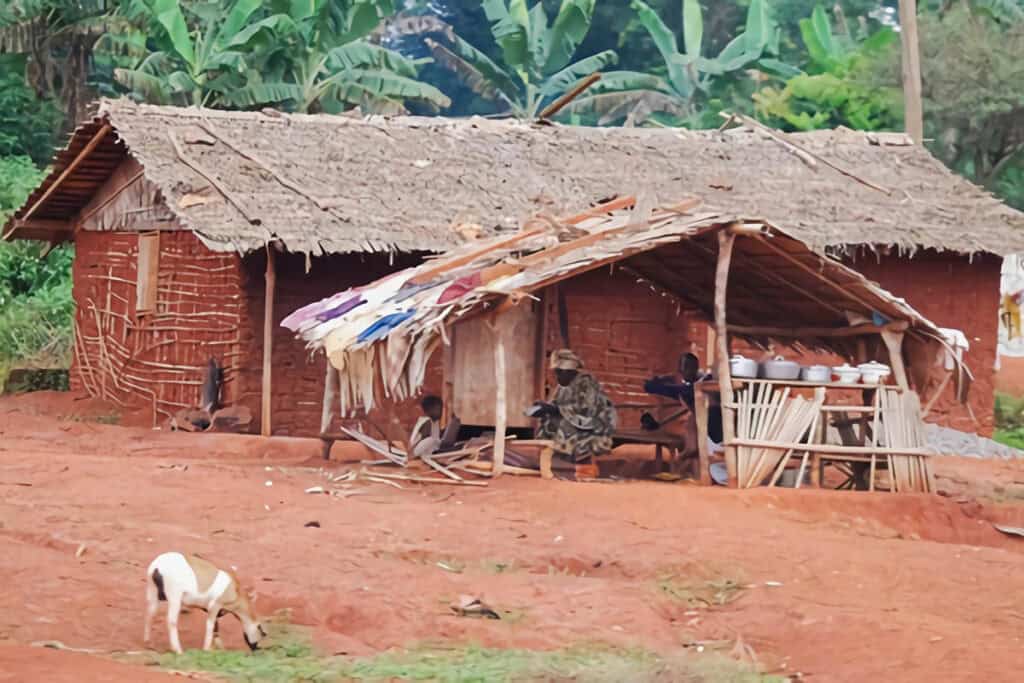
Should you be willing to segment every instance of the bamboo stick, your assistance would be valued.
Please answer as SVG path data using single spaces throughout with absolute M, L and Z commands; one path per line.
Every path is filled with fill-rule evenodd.
M 272 393 L 272 360 L 273 338 L 273 314 L 276 280 L 274 248 L 269 242 L 266 246 L 265 296 L 264 303 L 263 348 L 261 402 L 261 435 L 266 436 L 272 435 L 272 417 L 271 413 Z
M 718 253 L 715 278 L 714 307 L 717 350 L 718 379 L 720 387 L 722 401 L 726 404 L 733 404 L 733 393 L 729 361 L 727 313 L 726 308 L 728 279 L 735 236 L 727 231 L 723 230 L 718 233 Z M 737 454 L 735 446 L 726 446 L 726 459 L 729 486 L 734 487 L 738 486 L 737 468 Z M 723 435 L 727 443 L 735 439 L 736 411 L 723 406 Z
M 499 319 L 494 327 L 495 341 L 494 349 L 496 402 L 495 407 L 495 439 L 493 455 L 493 472 L 495 477 L 501 476 L 503 470 L 506 436 L 507 412 L 506 399 L 506 366 L 505 362 L 504 333 Z

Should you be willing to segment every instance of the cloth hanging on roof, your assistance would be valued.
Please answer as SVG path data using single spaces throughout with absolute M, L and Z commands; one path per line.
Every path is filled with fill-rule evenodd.
M 366 303 L 366 299 L 357 295 L 331 308 L 326 310 L 316 315 L 316 320 L 323 322 L 344 315 L 355 308 Z
M 415 310 L 410 308 L 409 310 L 385 315 L 374 322 L 357 336 L 356 343 L 371 343 L 380 339 L 388 335 L 393 329 L 413 315 Z
M 443 304 L 463 296 L 477 287 L 481 286 L 481 273 L 477 272 L 470 275 L 461 277 L 453 281 L 441 294 L 436 303 Z
M 359 289 L 349 289 L 303 307 L 293 312 L 282 320 L 281 325 L 295 332 L 299 331 L 303 324 L 311 321 L 316 320 L 318 314 L 350 298 L 358 293 Z
M 412 284 L 407 283 L 386 302 L 391 303 L 400 303 L 417 294 L 425 290 L 436 286 L 436 283 Z

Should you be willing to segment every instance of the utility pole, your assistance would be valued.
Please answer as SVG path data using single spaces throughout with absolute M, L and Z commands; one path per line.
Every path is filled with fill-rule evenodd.
M 923 111 L 921 95 L 921 80 L 920 57 L 918 41 L 916 0 L 899 0 L 899 20 L 901 31 L 902 63 L 902 83 L 905 106 L 905 132 L 918 144 L 922 144 L 924 136 L 923 127 Z

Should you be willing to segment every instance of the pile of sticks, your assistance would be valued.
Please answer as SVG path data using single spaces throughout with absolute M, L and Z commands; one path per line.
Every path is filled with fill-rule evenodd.
M 739 487 L 748 488 L 759 486 L 771 475 L 770 486 L 778 481 L 795 449 L 789 445 L 811 441 L 818 430 L 825 391 L 817 391 L 812 401 L 801 397 L 789 398 L 789 387 L 779 389 L 774 385 L 756 382 L 737 393 L 737 440 L 764 444 L 772 442 L 783 444 L 778 447 L 739 445 L 736 450 L 736 474 Z M 806 470 L 809 453 L 804 452 L 797 480 L 798 487 Z
M 914 391 L 902 392 L 890 389 L 882 389 L 878 393 L 882 437 L 886 446 L 892 449 L 924 449 L 926 444 L 920 399 Z M 930 492 L 934 490 L 927 455 L 889 454 L 887 458 L 892 492 Z

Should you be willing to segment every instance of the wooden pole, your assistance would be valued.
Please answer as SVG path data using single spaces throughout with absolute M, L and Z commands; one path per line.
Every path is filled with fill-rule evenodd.
M 728 331 L 726 315 L 726 299 L 728 278 L 735 235 L 722 229 L 718 234 L 719 248 L 716 268 L 714 302 L 716 341 L 716 356 L 717 378 L 721 393 L 723 420 L 723 434 L 726 444 L 731 444 L 735 439 L 735 423 L 736 409 L 729 407 L 734 401 L 729 361 L 728 340 Z M 727 445 L 725 451 L 729 486 L 735 488 L 738 484 L 736 466 L 736 445 Z
M 339 391 L 339 379 L 338 372 L 327 358 L 326 363 L 325 385 L 323 401 L 320 434 L 323 443 L 322 456 L 325 461 L 329 459 L 333 439 L 327 437 L 333 417 L 333 407 Z
M 910 387 L 903 359 L 902 348 L 904 333 L 900 331 L 884 329 L 881 332 L 882 340 L 887 348 L 894 377 L 899 387 L 905 391 L 909 391 Z
M 905 105 L 905 132 L 918 144 L 923 144 L 923 110 L 922 103 L 920 57 L 918 41 L 916 0 L 899 0 L 899 20 L 901 32 L 902 62 L 902 82 Z
M 493 455 L 493 466 L 492 471 L 494 478 L 499 476 L 503 473 L 507 422 L 505 353 L 504 344 L 504 332 L 499 318 L 494 328 L 495 340 L 494 346 L 496 403 L 495 414 L 495 441 Z
M 271 405 L 272 375 L 272 354 L 273 314 L 276 280 L 275 258 L 273 245 L 268 243 L 266 248 L 267 260 L 265 276 L 265 293 L 263 339 L 262 395 L 261 399 L 261 435 L 270 436 L 272 432 Z M 328 368 L 331 365 L 328 359 Z
M 708 433 L 707 424 L 709 409 L 708 403 L 709 399 L 705 392 L 697 391 L 694 398 L 695 402 L 695 417 L 697 424 L 698 477 L 701 484 L 706 485 L 712 485 L 709 468 L 710 462 L 710 455 L 708 445 Z

